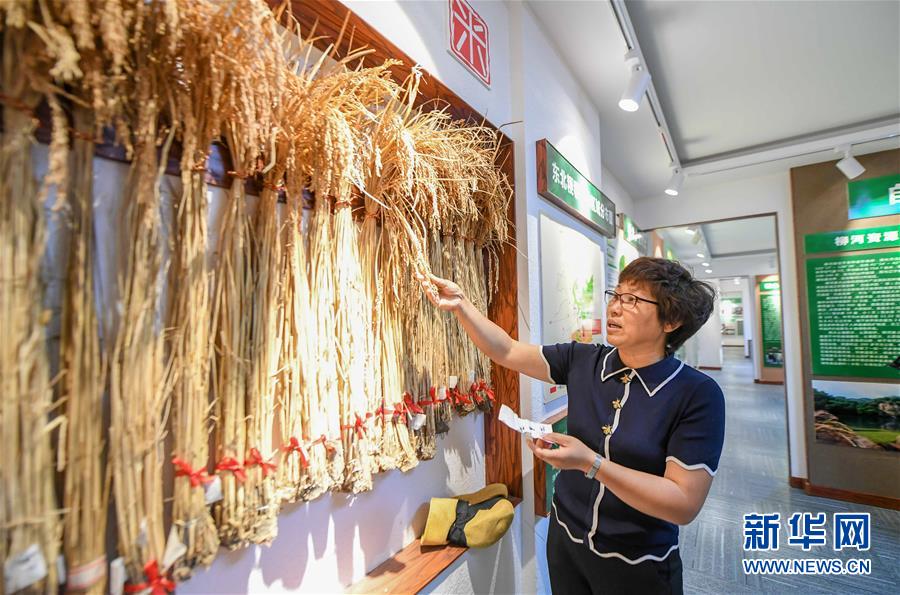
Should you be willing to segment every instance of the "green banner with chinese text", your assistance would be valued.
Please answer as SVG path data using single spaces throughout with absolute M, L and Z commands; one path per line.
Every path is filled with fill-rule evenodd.
M 876 178 L 852 181 L 848 183 L 848 199 L 849 205 L 848 218 L 852 220 L 857 219 L 883 216 L 895 214 L 900 214 L 900 173 Z
M 538 193 L 568 211 L 607 237 L 616 237 L 616 213 L 615 204 L 581 173 L 547 141 L 545 139 L 537 141 L 537 157 Z
M 862 229 L 846 230 L 804 235 L 805 250 L 807 254 L 843 251 L 853 251 L 897 247 L 900 247 L 900 223 L 893 225 Z

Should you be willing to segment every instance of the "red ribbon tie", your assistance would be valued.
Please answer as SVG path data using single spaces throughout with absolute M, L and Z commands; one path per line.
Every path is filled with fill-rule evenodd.
M 176 469 L 175 477 L 188 477 L 190 482 L 190 486 L 195 488 L 203 484 L 209 484 L 214 480 L 208 474 L 205 468 L 194 470 L 187 461 L 177 457 L 173 457 L 172 462 Z
M 225 457 L 216 465 L 216 470 L 229 472 L 233 473 L 236 480 L 242 483 L 246 480 L 246 475 L 243 467 L 239 461 L 232 457 Z
M 125 593 L 138 593 L 147 589 L 151 589 L 151 595 L 164 595 L 175 591 L 175 583 L 164 575 L 160 574 L 157 562 L 156 560 L 152 560 L 145 565 L 144 570 L 147 582 L 138 584 L 126 585 L 124 589 Z
M 262 468 L 262 473 L 264 478 L 268 476 L 269 472 L 274 472 L 276 468 L 275 464 L 264 460 L 257 448 L 251 448 L 249 458 L 244 461 L 244 466 L 247 467 L 258 466 Z

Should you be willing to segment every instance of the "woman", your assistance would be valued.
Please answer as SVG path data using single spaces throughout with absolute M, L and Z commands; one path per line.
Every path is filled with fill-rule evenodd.
M 477 347 L 498 364 L 548 383 L 568 385 L 568 435 L 554 433 L 528 445 L 537 457 L 561 470 L 557 478 L 546 551 L 553 593 L 682 593 L 682 575 L 678 544 L 678 526 L 692 522 L 701 509 L 715 475 L 724 439 L 724 396 L 714 380 L 673 357 L 673 353 L 706 322 L 714 306 L 715 293 L 711 286 L 694 278 L 682 265 L 664 259 L 639 257 L 621 272 L 616 290 L 607 292 L 607 339 L 611 346 L 575 343 L 538 346 L 515 341 L 473 307 L 456 283 L 433 277 L 439 293 L 428 297 L 441 309 L 453 312 Z

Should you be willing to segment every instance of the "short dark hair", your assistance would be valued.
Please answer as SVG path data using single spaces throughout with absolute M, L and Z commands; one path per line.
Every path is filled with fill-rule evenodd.
M 710 284 L 694 278 L 690 271 L 677 262 L 661 258 L 641 257 L 630 263 L 619 275 L 619 283 L 627 282 L 642 286 L 650 291 L 654 300 L 658 302 L 658 317 L 662 324 L 681 324 L 678 328 L 667 334 L 665 350 L 666 355 L 671 355 L 703 326 L 713 311 L 717 291 Z

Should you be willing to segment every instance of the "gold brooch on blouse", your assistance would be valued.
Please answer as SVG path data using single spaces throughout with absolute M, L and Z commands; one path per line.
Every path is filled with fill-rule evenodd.
M 605 425 L 601 427 L 604 434 L 605 435 L 610 435 L 612 432 L 612 426 L 610 425 Z
M 618 399 L 617 399 L 612 402 L 613 409 L 620 409 L 622 408 L 622 404 L 620 400 Z
M 625 372 L 619 379 L 622 383 L 626 384 L 630 382 L 631 382 L 632 378 L 626 373 Z

